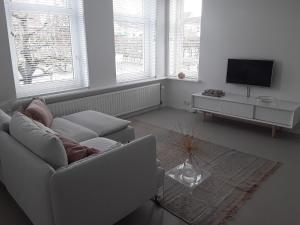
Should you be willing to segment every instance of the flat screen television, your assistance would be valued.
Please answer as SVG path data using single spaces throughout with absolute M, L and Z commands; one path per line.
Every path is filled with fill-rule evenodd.
M 273 70 L 274 61 L 272 60 L 256 60 L 234 59 L 228 59 L 228 63 L 227 74 L 226 82 L 229 83 L 241 84 L 259 86 L 270 87 L 271 85 Z

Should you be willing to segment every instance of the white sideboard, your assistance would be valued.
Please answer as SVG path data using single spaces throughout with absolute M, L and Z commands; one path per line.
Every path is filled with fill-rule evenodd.
M 201 111 L 205 113 L 209 113 L 222 115 L 260 123 L 267 124 L 272 126 L 272 136 L 275 137 L 277 129 L 281 127 L 286 128 L 292 129 L 300 120 L 300 103 L 293 102 L 276 99 L 269 103 L 265 103 L 255 97 L 249 97 L 227 93 L 222 97 L 217 97 L 205 96 L 200 93 L 192 94 L 192 107 L 194 110 Z

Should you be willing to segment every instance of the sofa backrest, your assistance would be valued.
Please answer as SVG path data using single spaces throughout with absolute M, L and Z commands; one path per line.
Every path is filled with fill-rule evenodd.
M 37 155 L 44 160 L 55 169 L 68 165 L 67 156 L 64 147 L 62 143 L 56 135 L 52 133 L 53 131 L 39 123 L 29 118 L 21 113 L 17 112 L 13 114 L 9 127 L 10 135 L 16 139 L 19 142 L 28 148 L 29 150 Z
M 11 120 L 11 117 L 2 110 L 0 108 L 0 130 L 4 130 L 4 131 L 8 132 L 10 120 Z
M 8 132 L 9 130 L 9 125 L 11 118 L 11 117 L 2 110 L 0 108 L 0 133 L 1 131 Z M 2 147 L 0 147 L 0 182 L 3 182 L 3 175 L 2 168 L 1 155 Z

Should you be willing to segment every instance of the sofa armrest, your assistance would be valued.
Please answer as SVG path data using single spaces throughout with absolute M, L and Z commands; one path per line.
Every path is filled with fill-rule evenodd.
M 113 224 L 134 210 L 156 194 L 157 188 L 157 173 L 158 173 L 156 161 L 156 142 L 154 136 L 148 136 L 98 156 L 92 157 L 88 159 L 59 170 L 52 176 L 50 183 L 55 222 L 56 225 L 79 225 L 86 224 L 93 225 L 104 224 L 106 225 Z
M 0 153 L 4 182 L 8 191 L 34 224 L 53 225 L 53 218 L 51 206 L 50 195 L 49 181 L 51 177 L 55 172 L 53 168 L 5 132 L 0 131 L 0 138 L 1 148 Z

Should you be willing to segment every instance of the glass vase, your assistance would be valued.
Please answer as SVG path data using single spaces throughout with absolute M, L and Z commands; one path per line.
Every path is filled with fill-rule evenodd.
M 197 172 L 194 158 L 192 153 L 190 152 L 187 159 L 185 160 L 184 165 L 182 169 L 182 179 L 187 183 L 192 185 L 192 184 L 196 183 L 199 178 L 199 174 Z

